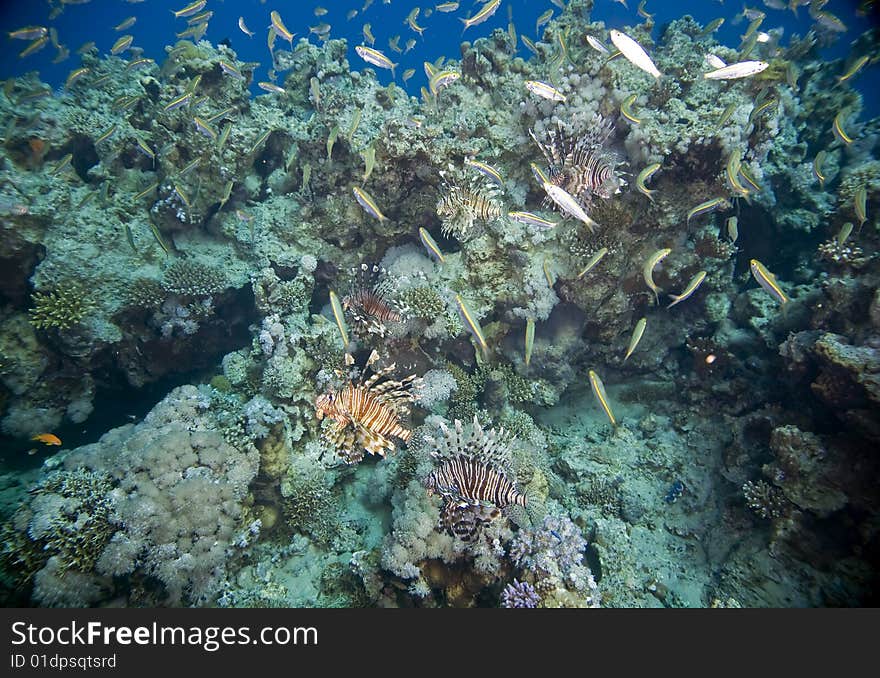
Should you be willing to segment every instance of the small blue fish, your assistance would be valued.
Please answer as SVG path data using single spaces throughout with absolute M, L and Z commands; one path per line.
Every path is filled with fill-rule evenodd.
M 664 497 L 664 502 L 668 504 L 674 503 L 681 495 L 684 490 L 684 484 L 679 480 L 675 480 L 670 486 Z

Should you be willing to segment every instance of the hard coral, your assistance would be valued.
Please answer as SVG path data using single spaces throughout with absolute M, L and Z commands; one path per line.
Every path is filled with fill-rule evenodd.
M 865 257 L 861 248 L 856 245 L 851 245 L 844 243 L 840 243 L 837 239 L 833 238 L 819 245 L 818 250 L 820 258 L 835 266 L 842 267 L 863 268 L 868 262 L 871 257 Z
M 331 489 L 330 478 L 324 473 L 322 468 L 308 459 L 300 456 L 292 460 L 281 483 L 282 505 L 284 516 L 289 527 L 316 540 L 320 543 L 329 543 L 338 528 L 337 509 Z
M 82 285 L 75 281 L 68 281 L 59 284 L 54 291 L 46 292 L 35 292 L 32 297 L 35 306 L 30 310 L 30 321 L 37 329 L 57 329 L 66 330 L 77 324 L 94 308 L 94 304 L 88 297 Z
M 250 483 L 257 471 L 258 453 L 253 447 L 243 451 L 230 447 L 214 429 L 216 422 L 204 414 L 205 403 L 194 386 L 176 388 L 140 424 L 121 427 L 105 434 L 100 441 L 73 451 L 63 459 L 64 470 L 50 474 L 39 486 L 28 506 L 16 517 L 15 527 L 32 541 L 44 545 L 50 557 L 34 577 L 34 601 L 47 605 L 87 605 L 96 602 L 106 586 L 127 597 L 128 604 L 203 604 L 212 602 L 226 575 L 226 563 Z M 149 576 L 153 585 L 147 593 L 138 586 Z
M 29 508 L 33 513 L 28 526 L 28 536 L 41 547 L 45 554 L 58 556 L 59 566 L 64 570 L 71 568 L 83 571 L 91 570 L 116 529 L 111 523 L 112 505 L 108 494 L 112 486 L 110 476 L 105 473 L 80 469 L 69 471 L 55 471 L 30 492 L 34 497 Z
M 433 319 L 446 312 L 446 306 L 439 294 L 433 287 L 425 286 L 410 288 L 402 292 L 400 296 L 400 301 L 408 307 L 413 315 L 419 318 L 428 319 Z
M 521 582 L 515 579 L 512 583 L 508 583 L 502 592 L 501 597 L 501 606 L 505 608 L 536 608 L 541 601 L 541 597 L 532 585 L 527 582 Z
M 780 490 L 762 480 L 748 481 L 742 485 L 742 491 L 748 507 L 757 515 L 764 519 L 781 519 L 788 515 L 790 511 L 789 505 Z
M 162 284 L 165 290 L 172 293 L 185 296 L 204 296 L 214 294 L 223 290 L 228 286 L 223 274 L 219 269 L 191 260 L 177 259 L 165 269 Z
M 548 515 L 540 528 L 519 530 L 511 546 L 510 559 L 518 567 L 524 570 L 527 577 L 535 582 L 535 589 L 542 592 L 543 607 L 598 607 L 598 597 L 595 592 L 597 586 L 589 567 L 582 562 L 587 543 L 579 529 L 567 516 L 557 517 Z
M 159 281 L 152 278 L 140 278 L 133 281 L 127 292 L 127 301 L 130 306 L 148 309 L 156 308 L 162 305 L 167 296 L 167 292 Z

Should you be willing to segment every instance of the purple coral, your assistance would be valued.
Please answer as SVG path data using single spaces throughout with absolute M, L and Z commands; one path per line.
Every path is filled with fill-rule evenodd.
M 517 566 L 533 572 L 567 574 L 580 565 L 587 543 L 578 527 L 567 517 L 546 516 L 541 528 L 528 530 L 520 530 L 511 546 L 510 558 Z
M 540 602 L 540 596 L 532 585 L 527 582 L 521 582 L 515 579 L 512 583 L 508 583 L 501 595 L 501 605 L 505 608 L 536 608 Z

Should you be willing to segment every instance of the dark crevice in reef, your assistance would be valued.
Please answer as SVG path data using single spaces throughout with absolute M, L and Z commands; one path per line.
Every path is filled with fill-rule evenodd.
M 93 412 L 84 422 L 76 423 L 66 420 L 51 432 L 62 440 L 63 449 L 71 449 L 96 442 L 107 432 L 123 425 L 140 421 L 168 392 L 181 385 L 207 380 L 213 371 L 208 369 L 199 369 L 171 374 L 161 379 L 138 388 L 127 385 L 118 380 L 112 384 L 97 385 Z M 4 470 L 33 468 L 42 464 L 46 456 L 54 453 L 58 448 L 44 446 L 36 442 L 0 434 L 0 449 L 5 450 L 0 460 L 0 469 Z M 36 448 L 36 453 L 27 453 Z
M 72 423 L 67 418 L 51 432 L 61 438 L 64 448 L 69 449 L 94 442 L 110 429 L 139 420 L 170 391 L 181 385 L 208 381 L 219 369 L 219 362 L 224 355 L 250 343 L 248 327 L 256 318 L 252 293 L 249 287 L 229 293 L 219 300 L 213 316 L 202 322 L 198 332 L 191 336 L 162 338 L 154 334 L 144 342 L 130 335 L 119 344 L 113 344 L 92 356 L 90 367 L 71 363 L 67 369 L 78 381 L 84 373 L 92 376 L 95 386 L 94 409 L 91 415 L 82 423 Z M 0 459 L 0 466 L 25 467 L 40 465 L 44 456 L 42 446 L 25 439 L 0 434 L 0 448 L 6 452 Z M 38 454 L 26 454 L 36 446 Z M 59 364 L 72 361 L 65 357 Z
M 26 308 L 29 302 L 31 291 L 29 280 L 39 260 L 43 258 L 46 249 L 40 245 L 31 245 L 22 240 L 18 247 L 12 248 L 14 255 L 7 257 L 0 257 L 0 306 L 9 303 L 18 308 Z
M 183 369 L 187 371 L 205 369 L 215 364 L 224 354 L 237 349 L 250 342 L 248 326 L 257 319 L 251 288 L 247 287 L 226 293 L 217 299 L 214 314 L 200 321 L 198 332 L 189 336 L 179 336 L 176 332 L 169 337 L 161 337 L 155 329 L 148 328 L 146 333 L 131 333 L 122 346 L 114 345 L 106 350 L 113 355 L 102 361 L 104 367 L 97 367 L 95 373 L 96 380 L 124 388 L 125 384 L 141 384 L 164 378 Z

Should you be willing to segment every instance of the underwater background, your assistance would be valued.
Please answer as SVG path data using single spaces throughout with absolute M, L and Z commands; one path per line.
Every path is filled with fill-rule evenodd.
M 648 607 L 855 606 L 877 604 L 880 448 L 880 233 L 880 49 L 877 6 L 870 1 L 644 2 L 611 0 L 446 2 L 198 2 L 56 1 L 3 4 L 0 195 L 0 595 L 5 606 Z

